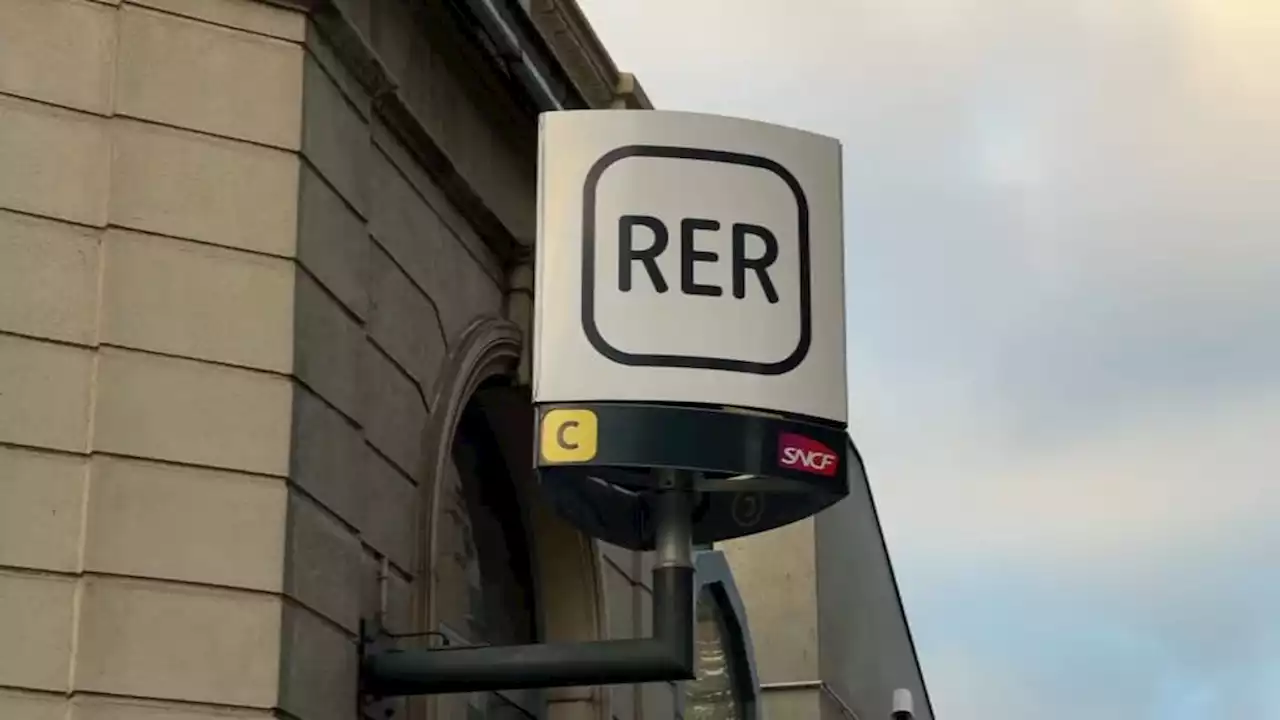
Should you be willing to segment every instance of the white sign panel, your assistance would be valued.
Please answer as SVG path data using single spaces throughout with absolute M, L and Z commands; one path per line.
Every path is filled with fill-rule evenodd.
M 534 402 L 644 401 L 726 405 L 802 415 L 846 423 L 846 398 L 840 144 L 834 139 L 764 123 L 692 113 L 620 110 L 550 112 L 541 118 L 534 370 Z

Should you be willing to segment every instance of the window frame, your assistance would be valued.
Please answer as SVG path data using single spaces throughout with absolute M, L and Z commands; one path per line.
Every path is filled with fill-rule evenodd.
M 729 669 L 740 704 L 739 720 L 760 720 L 760 689 L 757 670 L 746 612 L 727 559 L 721 550 L 699 549 L 695 554 L 695 599 L 703 596 L 703 590 L 715 602 Z M 679 693 L 682 714 L 687 697 L 687 690 Z

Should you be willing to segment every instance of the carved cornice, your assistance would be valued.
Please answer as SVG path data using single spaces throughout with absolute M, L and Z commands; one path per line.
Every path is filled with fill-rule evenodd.
M 639 109 L 652 107 L 634 75 L 620 72 L 575 0 L 530 0 L 530 14 L 535 26 L 559 63 L 591 108 L 625 107 Z
M 630 73 L 624 72 L 619 74 L 617 85 L 615 89 L 615 97 L 613 107 L 621 109 L 653 109 L 653 105 L 636 77 Z
M 383 121 L 499 258 L 508 258 L 521 244 L 491 208 L 479 191 L 458 171 L 448 153 L 409 104 L 395 80 L 351 19 L 335 0 L 289 0 L 308 8 L 312 23 L 340 59 L 345 69 L 362 86 Z M 460 53 L 471 52 L 441 29 L 432 39 L 444 46 L 442 54 L 462 67 L 457 72 L 468 72 L 474 83 L 485 87 L 489 93 L 475 92 L 491 103 L 510 103 L 491 76 L 483 71 L 483 62 L 471 53 L 464 58 L 458 57 Z M 486 103 L 487 108 L 500 123 L 510 127 L 514 123 L 510 106 L 497 107 Z

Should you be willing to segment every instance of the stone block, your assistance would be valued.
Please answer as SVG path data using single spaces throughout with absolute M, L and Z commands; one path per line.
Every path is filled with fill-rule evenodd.
M 102 696 L 80 695 L 73 699 L 70 720 L 273 720 L 277 717 L 271 711 L 213 706 L 188 705 L 168 702 L 129 698 L 117 698 Z
M 673 720 L 676 716 L 676 686 L 670 683 L 662 682 L 660 683 L 646 683 L 639 686 L 642 714 L 643 720 Z
M 718 549 L 723 550 L 733 572 L 735 584 L 742 596 L 745 612 L 751 623 L 751 634 L 757 648 L 768 648 L 768 652 L 756 653 L 757 671 L 761 682 L 770 683 L 805 681 L 820 677 L 815 545 L 815 520 L 810 517 L 771 531 L 715 544 Z
M 360 524 L 361 532 L 367 543 L 381 554 L 386 556 L 405 573 L 413 573 L 414 546 L 417 541 L 415 531 L 418 506 L 418 489 L 407 476 L 376 452 L 371 449 L 366 451 L 367 464 L 365 471 L 358 477 L 364 481 L 362 490 L 366 495 L 365 516 Z
M 388 582 L 388 602 L 386 622 L 389 630 L 396 633 L 406 633 L 413 632 L 417 625 L 413 616 L 414 588 L 412 584 L 393 572 Z
M 310 166 L 303 164 L 301 172 L 300 225 L 297 253 L 299 263 L 304 267 L 356 317 L 364 318 L 368 309 L 370 252 L 372 247 L 364 222 Z
M 0 330 L 86 345 L 94 344 L 98 296 L 99 232 L 68 224 L 0 211 Z
M 280 707 L 292 717 L 308 720 L 348 720 L 356 715 L 357 697 L 358 655 L 354 638 L 345 635 L 305 608 L 287 604 L 284 611 L 284 640 L 281 659 L 281 688 Z
M 370 231 L 396 263 L 436 302 L 447 341 L 456 338 L 469 321 L 480 314 L 501 312 L 502 295 L 496 280 L 485 272 L 481 264 L 457 239 L 398 169 L 380 152 L 375 152 L 373 165 L 374 187 L 370 226 Z
M 413 612 L 413 587 L 394 566 L 388 567 L 389 575 L 387 579 L 387 601 L 383 608 L 378 579 L 381 569 L 382 558 L 366 550 L 361 565 L 362 578 L 361 585 L 363 592 L 361 601 L 360 618 L 371 619 L 385 610 L 384 621 L 389 632 L 396 633 L 408 633 L 414 631 Z
M 67 689 L 70 668 L 73 631 L 73 603 L 76 582 L 71 578 L 0 572 L 0 654 L 0 686 L 57 691 Z
M 109 694 L 259 708 L 275 708 L 278 699 L 281 633 L 282 599 L 265 594 L 116 578 L 91 577 L 84 580 L 75 673 L 75 690 Z
M 607 616 L 608 634 L 609 639 L 629 639 L 637 636 L 635 585 L 621 572 L 608 564 L 602 564 L 601 569 Z
M 822 696 L 820 690 L 814 689 L 768 691 L 763 693 L 760 704 L 763 718 L 816 718 L 821 719 L 827 717 L 823 712 Z
M 364 518 L 367 501 L 363 481 L 368 450 L 357 426 L 305 387 L 295 386 L 290 479 L 330 512 L 352 526 L 359 526 Z
M 110 109 L 115 38 L 115 14 L 110 8 L 81 0 L 10 0 L 0 5 L 0 91 L 61 106 L 107 115 Z
M 0 334 L 0 425 L 0 442 L 71 451 L 87 450 L 93 354 L 90 350 Z
M 489 210 L 519 242 L 531 246 L 536 233 L 536 175 L 536 133 L 531 125 L 523 138 L 514 137 L 499 126 L 499 122 L 476 103 L 466 86 L 466 80 L 458 74 L 430 48 L 420 45 L 415 48 L 408 77 L 402 78 L 399 90 L 409 108 L 442 147 L 447 148 L 455 170 L 476 192 Z
M 292 261 L 112 228 L 104 237 L 105 262 L 101 338 L 103 343 L 286 373 L 293 367 L 293 313 L 295 268 Z
M 296 282 L 294 371 L 297 377 L 311 389 L 351 418 L 360 421 L 360 387 L 361 357 L 364 352 L 365 338 L 363 330 L 343 309 L 342 305 L 305 272 L 298 272 Z
M 371 6 L 382 0 L 334 0 L 335 5 L 363 38 L 367 40 L 371 35 Z
M 328 75 L 331 80 L 336 83 L 344 95 L 362 117 L 371 118 L 371 100 L 365 88 L 333 48 L 329 40 L 322 34 L 314 23 L 308 23 L 305 45 L 311 59 L 315 60 Z
M 483 270 L 495 280 L 502 277 L 505 271 L 502 261 L 494 254 L 469 221 L 457 208 L 418 160 L 410 153 L 387 125 L 374 117 L 371 127 L 375 150 L 394 166 L 440 218 L 446 229 L 476 258 Z
M 292 388 L 286 377 L 180 359 L 105 348 L 99 353 L 98 390 L 95 417 L 95 449 L 119 454 L 279 476 L 288 473 Z
M 0 689 L 0 717 L 18 720 L 66 720 L 68 703 L 66 698 L 60 695 L 24 692 L 13 690 Z
M 656 560 L 656 553 L 653 551 L 637 552 L 638 569 L 637 574 L 637 583 L 652 590 L 652 574 Z
M 596 700 L 568 700 L 554 702 L 550 704 L 548 716 L 549 720 L 598 720 L 602 717 Z
M 133 4 L 159 9 L 170 13 L 299 43 L 305 39 L 306 29 L 306 14 L 259 0 L 127 0 Z
M 420 288 L 414 284 L 381 248 L 375 248 L 372 254 L 370 281 L 370 304 L 367 328 L 371 337 L 425 388 L 433 387 L 447 351 L 443 334 L 435 306 Z
M 633 582 L 637 582 L 638 566 L 637 553 L 602 541 L 597 544 L 603 561 L 611 565 Z
M 606 687 L 609 704 L 610 717 L 614 720 L 648 720 L 637 716 L 636 712 L 637 698 L 637 686 L 631 685 L 615 685 Z
M 79 569 L 81 528 L 88 458 L 51 453 L 42 453 L 0 446 L 0 565 L 75 573 Z
M 110 213 L 112 224 L 137 230 L 292 258 L 296 248 L 299 163 L 296 153 L 119 118 L 114 125 L 115 144 Z
M 128 116 L 292 150 L 300 145 L 303 49 L 301 45 L 126 4 L 120 11 L 120 40 L 116 95 L 116 113 Z M 214 7 L 220 2 L 205 2 Z
M 435 556 L 431 558 L 431 591 L 434 595 L 434 601 L 440 622 L 461 631 L 469 631 L 472 620 L 471 582 L 475 575 L 476 549 L 472 534 L 472 528 L 461 486 L 461 480 L 454 464 L 447 461 L 443 475 L 435 480 L 441 484 L 436 492 L 439 504 L 434 513 L 435 532 L 437 545 Z
M 370 223 L 370 231 L 415 281 L 433 295 L 447 273 L 457 271 L 457 267 L 444 267 L 436 250 L 450 238 L 450 232 L 430 205 L 418 194 L 399 168 L 378 148 L 371 155 L 371 180 L 373 184 Z
M 102 226 L 106 223 L 111 150 L 107 119 L 0 95 L 0 169 L 0 207 L 95 226 Z
M 372 5 L 370 14 L 371 26 L 371 42 L 374 50 L 392 78 L 399 84 L 411 75 L 412 71 L 414 44 L 426 42 L 417 30 L 413 13 L 408 0 L 380 0 Z
M 427 410 L 420 388 L 378 348 L 369 342 L 364 353 L 364 368 L 361 376 L 363 387 L 362 397 L 364 404 L 362 411 L 367 439 L 393 462 L 407 475 L 417 480 L 423 471 L 422 462 L 422 443 L 427 415 Z
M 555 704 L 578 702 L 596 702 L 601 697 L 600 688 L 589 686 L 550 688 L 545 691 L 548 703 Z
M 286 558 L 285 592 L 299 602 L 353 633 L 357 632 L 363 592 L 361 587 L 363 552 L 358 539 L 352 531 L 327 514 L 312 501 L 299 493 L 291 492 L 289 500 Z
M 635 611 L 639 637 L 649 638 L 653 636 L 652 616 L 653 608 L 653 592 L 646 587 L 637 585 L 636 601 L 637 603 Z
M 337 84 L 314 58 L 308 56 L 305 62 L 302 134 L 302 154 L 361 215 L 366 215 L 368 208 L 367 188 L 368 182 L 367 164 L 370 154 L 370 136 L 368 126 L 358 110 L 344 95 Z
M 85 548 L 85 568 L 89 571 L 280 592 L 283 582 L 286 484 L 280 479 L 118 458 L 99 455 L 93 458 Z

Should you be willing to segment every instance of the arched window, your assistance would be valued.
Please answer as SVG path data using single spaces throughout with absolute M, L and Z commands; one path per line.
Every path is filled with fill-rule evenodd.
M 697 557 L 698 590 L 696 612 L 695 645 L 696 679 L 685 684 L 685 720 L 755 720 L 757 716 L 757 685 L 745 615 L 729 568 L 722 553 L 713 550 L 698 552 Z
M 532 563 L 531 541 L 519 492 L 506 464 L 496 434 L 479 398 L 487 391 L 483 388 L 474 395 L 461 414 L 451 445 L 451 462 L 441 490 L 441 556 L 437 558 L 436 586 L 442 608 L 441 630 L 455 644 L 520 644 L 538 642 L 538 613 Z M 542 717 L 543 695 L 537 690 L 482 693 L 448 699 L 445 718 L 511 720 Z
M 686 692 L 686 720 L 739 720 L 741 716 L 740 680 L 728 646 L 727 632 L 722 610 L 710 588 L 704 585 L 698 594 L 695 632 L 697 679 L 689 683 Z

